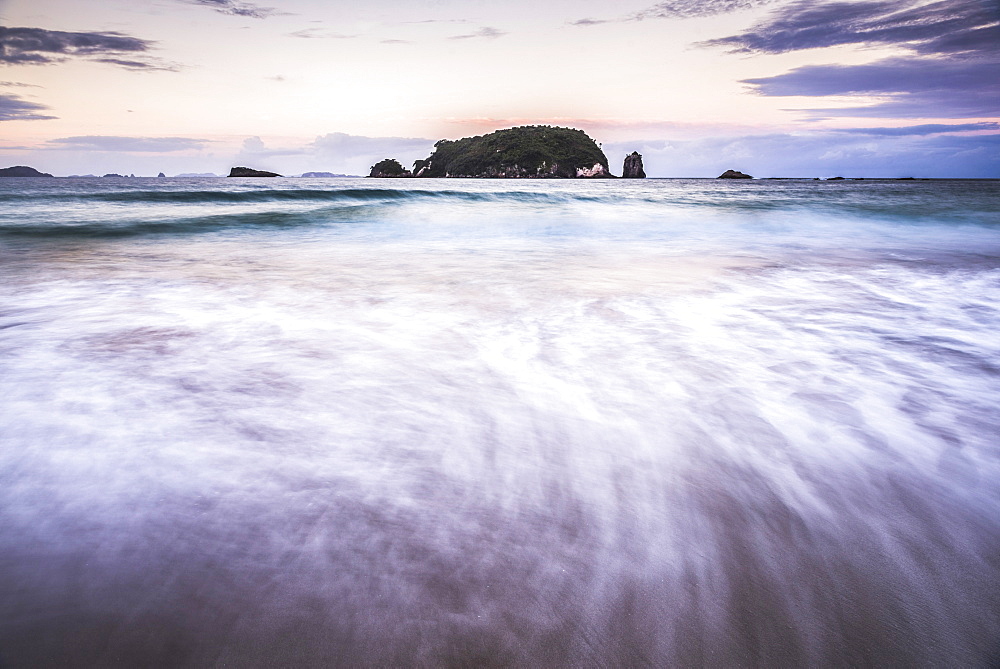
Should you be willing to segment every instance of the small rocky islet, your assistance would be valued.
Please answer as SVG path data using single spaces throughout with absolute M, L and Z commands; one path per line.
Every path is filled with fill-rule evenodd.
M 227 177 L 281 177 L 282 175 L 272 172 L 254 169 L 240 166 L 231 168 L 230 173 Z
M 622 178 L 631 179 L 639 179 L 646 178 L 641 154 L 634 151 L 624 158 Z

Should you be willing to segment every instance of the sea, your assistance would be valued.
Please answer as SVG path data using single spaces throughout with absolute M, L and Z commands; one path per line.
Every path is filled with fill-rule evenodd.
M 572 180 L 7 178 L 0 180 L 0 664 L 5 667 L 290 667 L 294 666 L 471 667 L 987 667 L 1000 661 L 1000 180 Z

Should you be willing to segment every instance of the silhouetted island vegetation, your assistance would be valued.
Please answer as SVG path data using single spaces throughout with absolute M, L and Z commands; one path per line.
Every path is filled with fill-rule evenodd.
M 404 168 L 396 159 L 385 158 L 372 166 L 369 176 L 376 178 L 388 178 L 409 177 L 413 174 Z
M 452 140 L 441 140 L 436 143 L 434 152 L 426 159 L 415 161 L 412 172 L 404 169 L 397 161 L 387 159 L 372 167 L 372 176 L 391 176 L 491 178 L 614 178 L 609 170 L 607 158 L 599 146 L 582 130 L 542 125 L 518 127 L 496 131 L 485 135 Z

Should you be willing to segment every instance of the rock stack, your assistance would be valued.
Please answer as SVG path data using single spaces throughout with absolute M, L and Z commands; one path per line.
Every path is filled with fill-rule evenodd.
M 635 151 L 626 156 L 624 161 L 622 178 L 633 179 L 647 178 L 643 168 L 642 155 Z

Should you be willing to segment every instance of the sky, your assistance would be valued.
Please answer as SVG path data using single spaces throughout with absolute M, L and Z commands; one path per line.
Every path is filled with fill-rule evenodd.
M 519 125 L 543 124 L 581 128 L 601 145 L 618 174 L 625 154 L 640 151 L 649 177 L 715 177 L 727 168 L 771 177 L 1000 177 L 1000 0 L 617 0 L 425 0 L 146 0 L 0 0 L 0 166 L 27 165 L 57 175 L 118 173 L 145 176 L 208 173 L 224 175 L 236 164 L 291 175 L 314 171 L 361 175 L 381 158 L 392 157 L 407 165 L 432 153 L 434 143 Z

